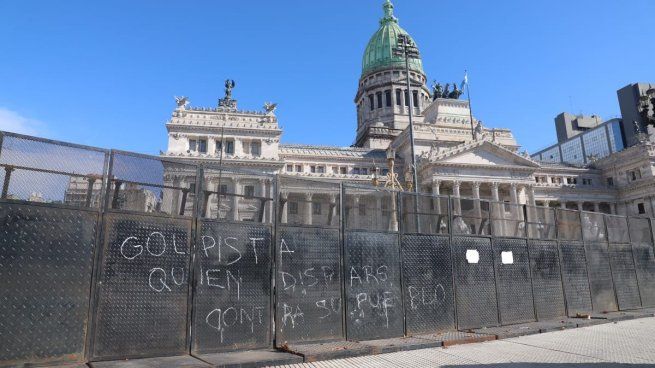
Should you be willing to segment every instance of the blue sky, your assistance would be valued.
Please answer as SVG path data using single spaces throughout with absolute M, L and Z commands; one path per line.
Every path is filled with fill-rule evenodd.
M 277 114 L 284 131 L 283 142 L 348 146 L 353 143 L 356 120 L 353 100 L 361 70 L 361 55 L 382 14 L 382 0 L 333 1 L 163 1 L 159 0 L 115 1 L 0 1 L 0 129 L 15 130 L 90 145 L 156 154 L 167 147 L 165 124 L 174 107 L 173 95 L 187 95 L 194 106 L 214 106 L 223 94 L 223 82 L 227 77 L 236 80 L 234 95 L 242 109 L 260 109 L 265 101 L 279 102 Z M 511 128 L 520 144 L 532 152 L 555 141 L 554 116 L 563 111 L 613 117 L 620 114 L 615 91 L 630 82 L 655 81 L 652 17 L 655 12 L 655 0 L 559 0 L 457 1 L 395 0 L 395 14 L 418 43 L 429 80 L 460 82 L 465 68 L 469 70 L 474 114 L 488 126 Z

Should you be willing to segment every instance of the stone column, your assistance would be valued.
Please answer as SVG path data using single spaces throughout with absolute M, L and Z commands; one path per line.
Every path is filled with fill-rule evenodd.
M 583 211 L 583 210 L 584 206 L 583 208 L 584 202 L 582 201 L 578 201 L 577 204 L 578 207 L 578 211 Z
M 312 193 L 305 193 L 304 197 L 305 201 L 304 206 L 305 204 L 304 216 L 303 221 L 304 219 L 304 224 L 308 225 L 312 225 L 313 219 L 313 204 L 312 200 L 313 196 Z
M 560 208 L 562 209 L 566 209 L 566 201 L 560 199 Z
M 528 219 L 524 219 L 528 222 L 534 222 L 532 223 L 538 222 L 536 207 L 536 202 L 534 190 L 534 186 L 533 185 L 529 185 L 526 187 L 528 199 L 527 201 L 528 209 L 527 213 Z
M 461 215 L 461 211 L 460 192 L 460 181 L 454 181 L 452 182 L 453 188 L 453 215 Z
M 519 204 L 518 199 L 518 184 L 516 183 L 511 183 L 510 186 L 510 203 L 512 204 L 511 209 L 512 219 L 515 220 L 519 220 L 518 205 Z
M 610 207 L 610 213 L 614 215 L 618 214 L 617 211 L 617 206 L 615 202 L 611 202 L 609 203 Z
M 337 195 L 332 193 L 329 197 L 329 210 L 328 225 L 332 226 L 337 217 L 337 212 L 336 214 L 337 208 Z
M 504 234 L 504 206 L 500 199 L 499 190 L 500 182 L 491 182 L 492 206 L 492 223 L 494 227 L 493 232 L 495 234 L 500 235 Z
M 593 202 L 594 210 L 594 212 L 599 213 L 600 211 L 599 202 Z
M 482 225 L 482 220 L 481 218 L 482 216 L 480 198 L 480 188 L 481 182 L 472 182 L 472 189 L 474 201 L 474 212 L 477 219 L 475 220 L 476 230 L 481 235 L 480 228 Z
M 440 180 L 434 179 L 432 183 L 432 194 L 436 196 L 440 195 Z M 433 204 L 434 202 L 435 210 L 436 212 L 440 212 L 441 208 L 441 202 L 439 198 L 435 198 Z
M 235 178 L 233 180 L 234 185 L 234 189 L 233 191 L 234 195 L 232 196 L 233 218 L 234 222 L 239 220 L 239 214 L 238 205 L 241 198 L 239 195 L 241 194 L 240 182 L 239 179 Z
M 288 223 L 288 192 L 280 192 L 280 222 L 284 224 Z
M 543 203 L 543 207 L 547 207 L 546 208 L 550 207 L 550 201 L 548 200 L 544 200 Z

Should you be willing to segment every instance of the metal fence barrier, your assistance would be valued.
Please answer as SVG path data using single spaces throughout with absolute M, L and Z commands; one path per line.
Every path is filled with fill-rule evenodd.
M 345 338 L 343 315 L 341 248 L 340 230 L 341 226 L 341 186 L 337 183 L 333 183 L 286 177 L 280 177 L 278 184 L 278 194 L 279 201 L 278 212 L 277 237 L 275 245 L 276 281 L 276 346 L 283 346 L 288 343 L 341 339 Z
M 100 210 L 99 192 L 103 185 L 107 151 L 8 133 L 0 133 L 0 181 L 2 185 L 0 204 L 0 302 L 0 365 L 19 365 L 24 362 L 39 363 L 77 361 L 84 360 L 94 257 L 96 250 Z
M 376 187 L 276 175 L 83 146 L 0 132 L 0 301 L 0 366 L 191 354 L 198 355 L 340 339 L 361 340 L 417 335 L 555 319 L 568 315 L 655 306 L 655 266 L 652 219 L 518 205 L 476 199 L 395 192 Z
M 448 222 L 449 218 L 448 197 L 400 193 L 403 218 L 401 236 L 402 270 L 403 291 L 405 304 L 406 335 L 426 334 L 451 330 L 455 327 L 455 314 L 452 263 Z M 414 213 L 418 207 L 420 213 Z

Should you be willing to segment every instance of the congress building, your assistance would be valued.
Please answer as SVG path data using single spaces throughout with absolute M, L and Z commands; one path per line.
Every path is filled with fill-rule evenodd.
M 414 138 L 419 192 L 448 195 L 468 200 L 484 199 L 509 204 L 524 204 L 628 215 L 655 215 L 654 146 L 645 133 L 630 146 L 621 141 L 621 129 L 632 129 L 633 121 L 616 128 L 614 121 L 596 128 L 595 139 L 606 139 L 597 147 L 607 147 L 603 155 L 586 154 L 581 150 L 576 160 L 567 161 L 558 156 L 521 152 L 519 143 L 508 128 L 484 126 L 480 120 L 471 114 L 469 102 L 461 97 L 459 86 L 429 86 L 420 56 L 408 59 L 410 86 L 407 90 L 405 57 L 394 52 L 400 38 L 408 37 L 409 44 L 419 47 L 394 17 L 394 5 L 386 0 L 379 26 L 363 51 L 362 69 L 354 98 L 357 120 L 354 124 L 353 146 L 346 147 L 284 144 L 280 143 L 283 132 L 275 114 L 275 105 L 267 103 L 261 111 L 241 110 L 232 96 L 233 81 L 226 81 L 226 94 L 215 107 L 192 107 L 186 97 L 176 98 L 177 105 L 166 125 L 168 133 L 168 147 L 162 156 L 199 163 L 225 165 L 250 172 L 261 172 L 321 181 L 384 185 L 389 178 L 389 154 L 393 160 L 399 184 L 406 190 L 411 188 L 411 142 L 409 129 L 410 111 L 413 116 Z M 285 215 L 290 222 L 293 217 L 329 216 L 334 209 L 334 199 L 329 193 L 304 193 L 302 198 L 295 198 L 293 193 L 285 193 Z M 226 175 L 210 183 L 210 190 L 235 193 L 253 197 L 269 195 L 273 190 L 271 182 L 257 177 Z M 255 215 L 247 203 L 220 202 L 216 195 L 208 200 L 207 215 L 246 220 Z M 179 175 L 178 181 L 193 180 Z M 301 204 L 314 203 L 306 208 Z

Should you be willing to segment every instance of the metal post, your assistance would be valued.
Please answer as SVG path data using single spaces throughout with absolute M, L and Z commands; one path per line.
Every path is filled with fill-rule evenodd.
M 346 276 L 345 261 L 346 250 L 345 239 L 346 224 L 345 213 L 345 188 L 342 180 L 339 184 L 339 197 L 340 208 L 339 225 L 340 255 L 341 295 L 341 305 L 342 329 L 344 338 L 348 340 L 347 317 L 347 305 L 346 284 L 345 280 Z
M 86 196 L 85 207 L 91 207 L 92 197 L 93 191 L 93 187 L 96 180 L 96 179 L 92 177 L 88 177 L 88 183 Z
M 8 191 L 12 172 L 14 171 L 14 167 L 12 166 L 6 166 L 4 167 L 5 171 L 5 174 L 1 197 L 2 199 L 6 199 L 8 195 Z

